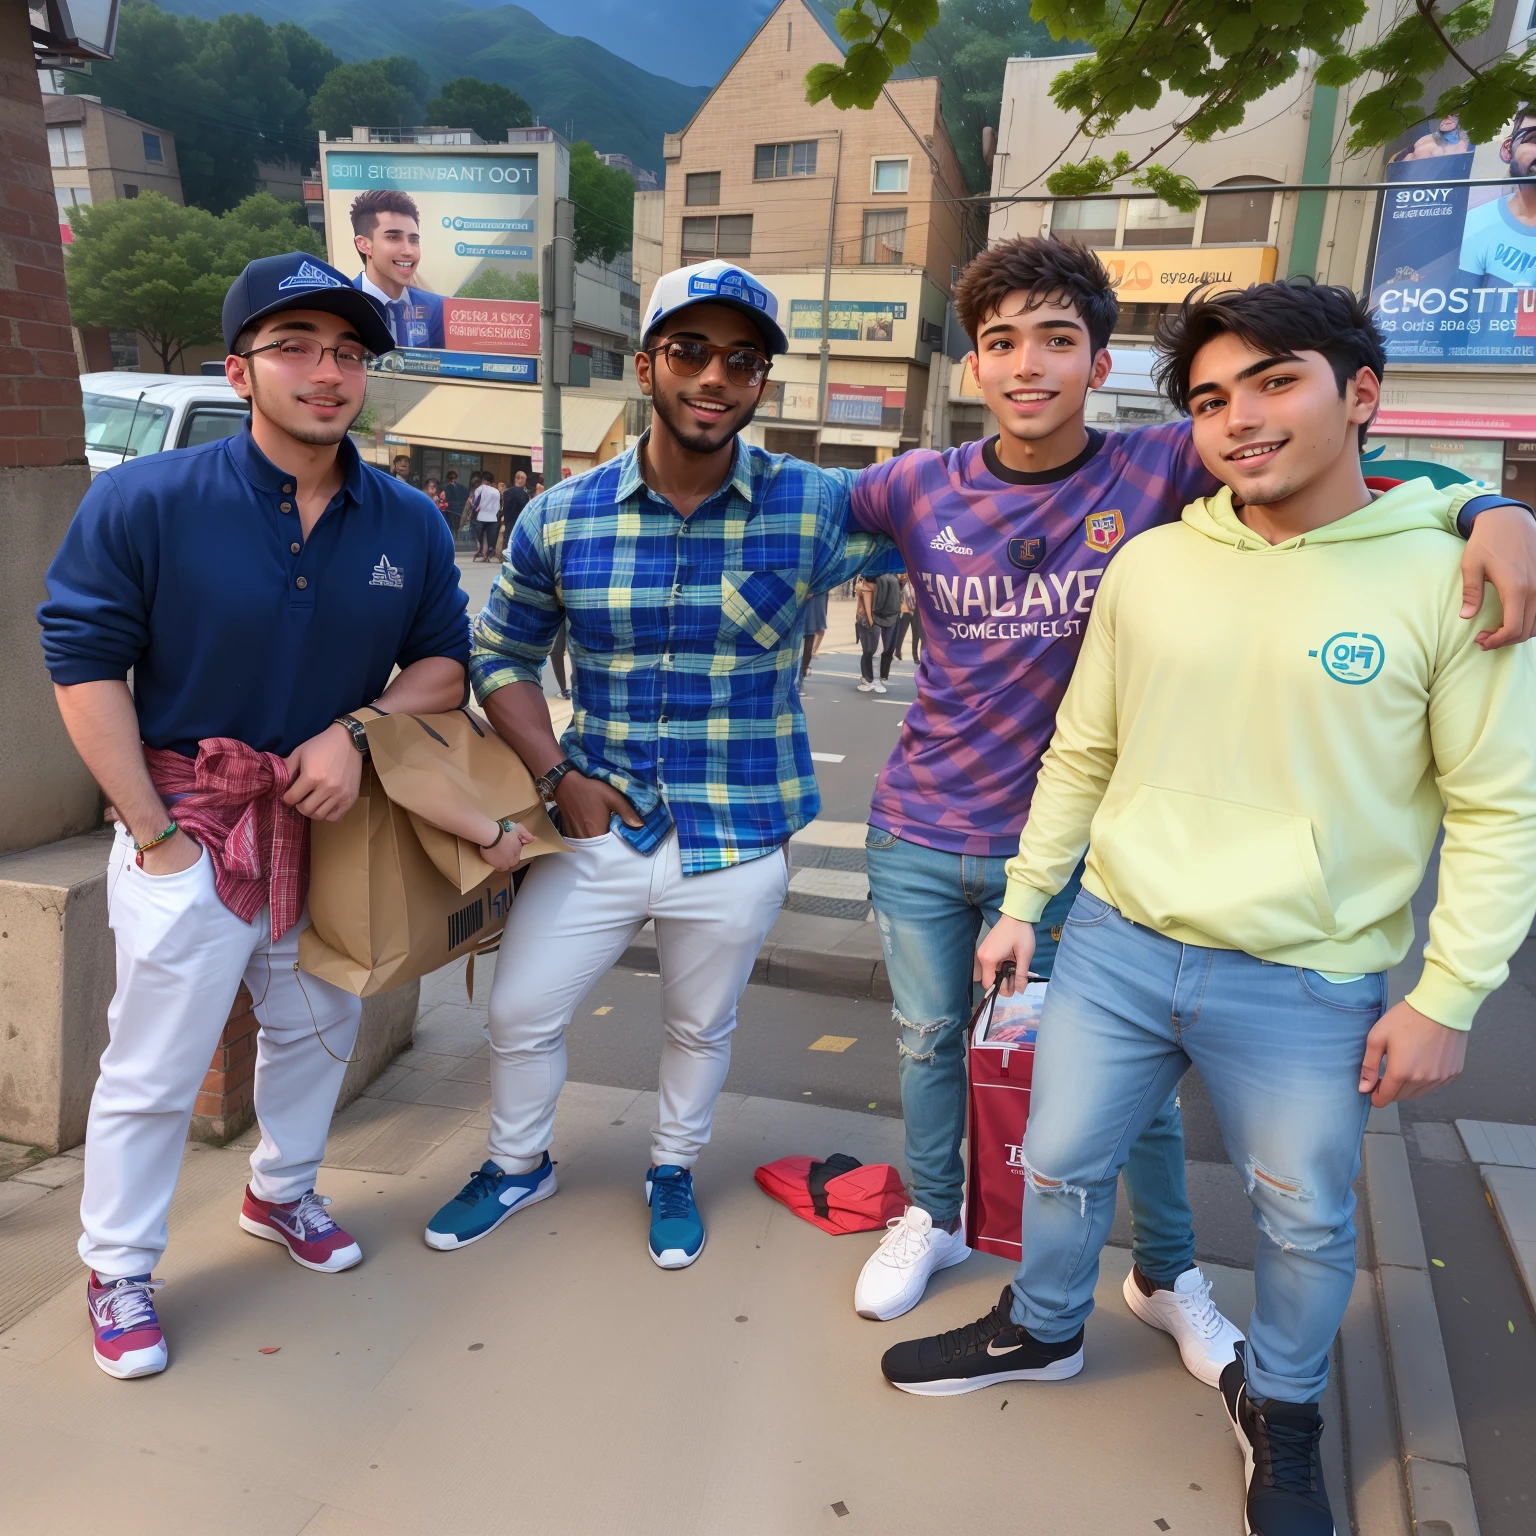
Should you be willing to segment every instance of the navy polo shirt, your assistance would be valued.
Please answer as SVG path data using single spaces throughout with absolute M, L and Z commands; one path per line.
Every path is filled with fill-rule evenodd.
M 467 663 L 471 635 L 449 529 L 429 497 L 362 462 L 349 439 L 340 444 L 345 483 L 304 540 L 291 477 L 260 453 L 248 428 L 197 448 L 148 455 L 104 471 L 92 482 L 46 575 L 48 598 L 38 608 L 46 665 L 56 685 L 124 679 L 131 668 L 141 735 L 146 745 L 195 755 L 200 740 L 225 736 L 284 756 L 339 716 L 380 696 L 394 668 L 436 655 Z

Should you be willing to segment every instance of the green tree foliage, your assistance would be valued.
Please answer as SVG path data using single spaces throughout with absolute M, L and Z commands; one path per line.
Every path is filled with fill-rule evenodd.
M 66 274 L 72 315 L 78 324 L 136 331 L 151 347 L 168 373 L 187 349 L 219 338 L 223 298 L 233 278 L 251 259 L 297 249 L 323 256 L 314 234 L 300 220 L 303 211 L 263 193 L 249 196 L 221 217 L 199 207 L 178 205 L 153 192 L 136 198 L 71 209 L 72 243 L 67 247 Z
M 487 268 L 459 289 L 457 296 L 462 297 L 492 300 L 535 301 L 539 299 L 539 284 L 537 274 L 530 272 L 522 272 L 510 277 L 499 271 Z
M 470 128 L 488 143 L 504 142 L 509 128 L 527 126 L 532 123 L 532 112 L 528 103 L 519 95 L 503 86 L 468 76 L 463 76 L 446 82 L 425 108 L 425 121 L 436 125 Z
M 231 207 L 254 190 L 257 161 L 293 161 L 306 166 L 314 159 L 314 136 L 307 123 L 309 81 L 340 63 L 335 54 L 290 22 L 274 28 L 252 15 L 223 15 L 214 20 L 170 15 L 144 0 L 123 0 L 114 61 L 96 64 L 92 75 L 71 74 L 68 88 L 101 96 L 104 102 L 174 134 L 184 193 L 189 201 L 218 212 Z
M 580 140 L 570 149 L 570 196 L 575 205 L 575 258 L 579 261 L 594 257 L 611 262 L 617 254 L 630 249 L 633 236 L 633 207 L 634 185 L 628 174 L 601 163 L 590 143 Z
M 940 80 L 943 112 L 970 188 L 983 191 L 991 178 L 981 154 L 982 127 L 997 127 L 1006 63 L 1010 57 L 1045 57 L 1079 52 L 1080 44 L 1053 39 L 1044 23 L 1034 21 L 1020 0 L 944 0 L 938 25 L 926 34 L 910 56 L 913 67 Z
M 423 116 L 426 75 L 419 65 L 402 57 L 338 65 L 325 76 L 310 102 L 310 120 L 315 128 L 333 137 L 350 135 L 354 125 L 396 126 L 420 124 Z
M 1343 86 L 1374 72 L 1381 82 L 1356 100 L 1350 114 L 1352 153 L 1381 146 L 1420 120 L 1456 113 L 1474 142 L 1496 137 L 1519 103 L 1536 97 L 1536 43 L 1474 68 L 1460 56 L 1459 45 L 1489 29 L 1493 0 L 1467 0 L 1445 7 L 1436 0 L 1411 0 L 1378 43 L 1357 47 L 1349 35 L 1368 15 L 1367 0 L 1143 0 L 1133 7 L 1120 0 L 1034 0 L 1030 16 L 1047 27 L 1053 39 L 1077 41 L 1092 51 L 1053 80 L 1051 97 L 1078 120 L 1077 136 L 1092 142 L 1111 134 L 1128 113 L 1157 107 L 1165 89 L 1190 99 L 1190 108 L 1169 126 L 1168 136 L 1134 163 L 1125 153 L 1059 164 L 1045 182 L 1049 192 L 1070 195 L 1105 189 L 1125 175 L 1181 209 L 1199 204 L 1194 185 L 1154 159 L 1174 138 L 1205 142 L 1242 124 L 1248 106 L 1296 74 L 1306 53 L 1318 58 L 1317 80 L 1324 85 Z M 819 65 L 805 77 L 809 101 L 830 97 L 837 107 L 871 107 L 892 69 L 908 61 L 913 44 L 938 21 L 938 0 L 853 0 L 837 14 L 838 31 L 849 44 L 843 66 Z M 1432 103 L 1424 101 L 1425 82 L 1449 60 L 1463 75 Z

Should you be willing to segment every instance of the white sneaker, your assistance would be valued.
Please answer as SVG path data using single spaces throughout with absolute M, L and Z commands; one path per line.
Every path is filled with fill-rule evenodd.
M 910 1205 L 902 1217 L 889 1220 L 887 1234 L 862 1268 L 855 1290 L 855 1309 L 859 1316 L 875 1320 L 891 1320 L 910 1310 L 922 1299 L 929 1276 L 936 1270 L 956 1265 L 971 1254 L 964 1240 L 963 1227 L 952 1234 L 934 1226 L 928 1212 Z
M 1136 1283 L 1134 1270 L 1126 1275 L 1123 1291 L 1127 1305 L 1142 1321 L 1171 1335 L 1176 1340 L 1185 1368 L 1206 1386 L 1218 1387 L 1222 1370 L 1236 1358 L 1235 1345 L 1243 1340 L 1243 1333 L 1217 1309 L 1210 1297 L 1210 1283 L 1198 1266 L 1193 1266 L 1178 1277 L 1173 1290 L 1159 1289 L 1146 1297 Z
M 873 682 L 862 680 L 857 684 L 857 691 L 864 692 L 869 692 L 874 691 L 876 686 Z
M 873 691 L 879 694 L 885 694 L 889 691 L 885 682 L 877 680 L 872 685 Z

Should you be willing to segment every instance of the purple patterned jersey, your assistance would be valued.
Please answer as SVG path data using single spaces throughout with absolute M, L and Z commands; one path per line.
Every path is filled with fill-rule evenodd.
M 908 709 L 897 745 L 880 776 L 872 799 L 871 823 L 914 843 L 964 855 L 1009 856 L 1016 852 L 1043 755 L 1054 732 L 1056 713 L 1076 662 L 1095 591 L 1113 554 L 1140 531 L 1177 519 L 1185 504 L 1217 488 L 1195 453 L 1187 421 L 1122 433 L 1094 433 L 1078 458 L 1054 471 L 1021 475 L 998 461 L 992 439 L 945 451 L 912 451 L 859 473 L 852 493 L 853 524 L 892 537 L 903 557 L 919 603 L 924 639 L 916 702 Z

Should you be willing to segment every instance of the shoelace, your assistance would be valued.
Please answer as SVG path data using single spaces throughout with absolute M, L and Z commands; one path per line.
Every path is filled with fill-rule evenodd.
M 686 1219 L 692 1211 L 691 1179 L 685 1176 L 674 1178 L 655 1178 L 652 1182 L 652 1206 L 656 1217 L 661 1220 Z
M 1174 1293 L 1190 1325 L 1205 1339 L 1213 1338 L 1220 1331 L 1223 1321 L 1221 1314 L 1211 1299 L 1211 1283 L 1203 1274 L 1198 1290 L 1190 1293 Z
M 105 1304 L 115 1329 L 126 1334 L 144 1326 L 156 1325 L 158 1321 L 151 1297 L 152 1293 L 166 1283 L 158 1278 L 145 1281 L 121 1279 L 112 1286 Z
M 478 1168 L 471 1176 L 468 1182 L 455 1198 L 462 1203 L 472 1205 L 496 1191 L 499 1180 L 493 1176 L 487 1174 Z
M 1001 1301 L 991 1312 L 975 1322 L 939 1335 L 937 1341 L 940 1358 L 945 1361 L 959 1358 L 984 1348 L 988 1342 L 1004 1330 L 1015 1327 Z
M 1321 1430 L 1320 1420 L 1311 1428 L 1283 1419 L 1273 1419 L 1262 1415 L 1264 1426 L 1264 1463 L 1267 1480 L 1278 1490 L 1303 1494 L 1316 1492 L 1314 1447 Z
M 309 1191 L 296 1202 L 293 1208 L 293 1214 L 305 1235 L 306 1240 L 322 1238 L 337 1230 L 336 1225 L 324 1209 L 331 1204 L 330 1197 L 319 1196 L 313 1191 Z
M 911 1264 L 921 1255 L 926 1239 L 913 1228 L 904 1215 L 887 1221 L 888 1234 L 882 1241 L 879 1251 L 883 1262 L 899 1267 Z

